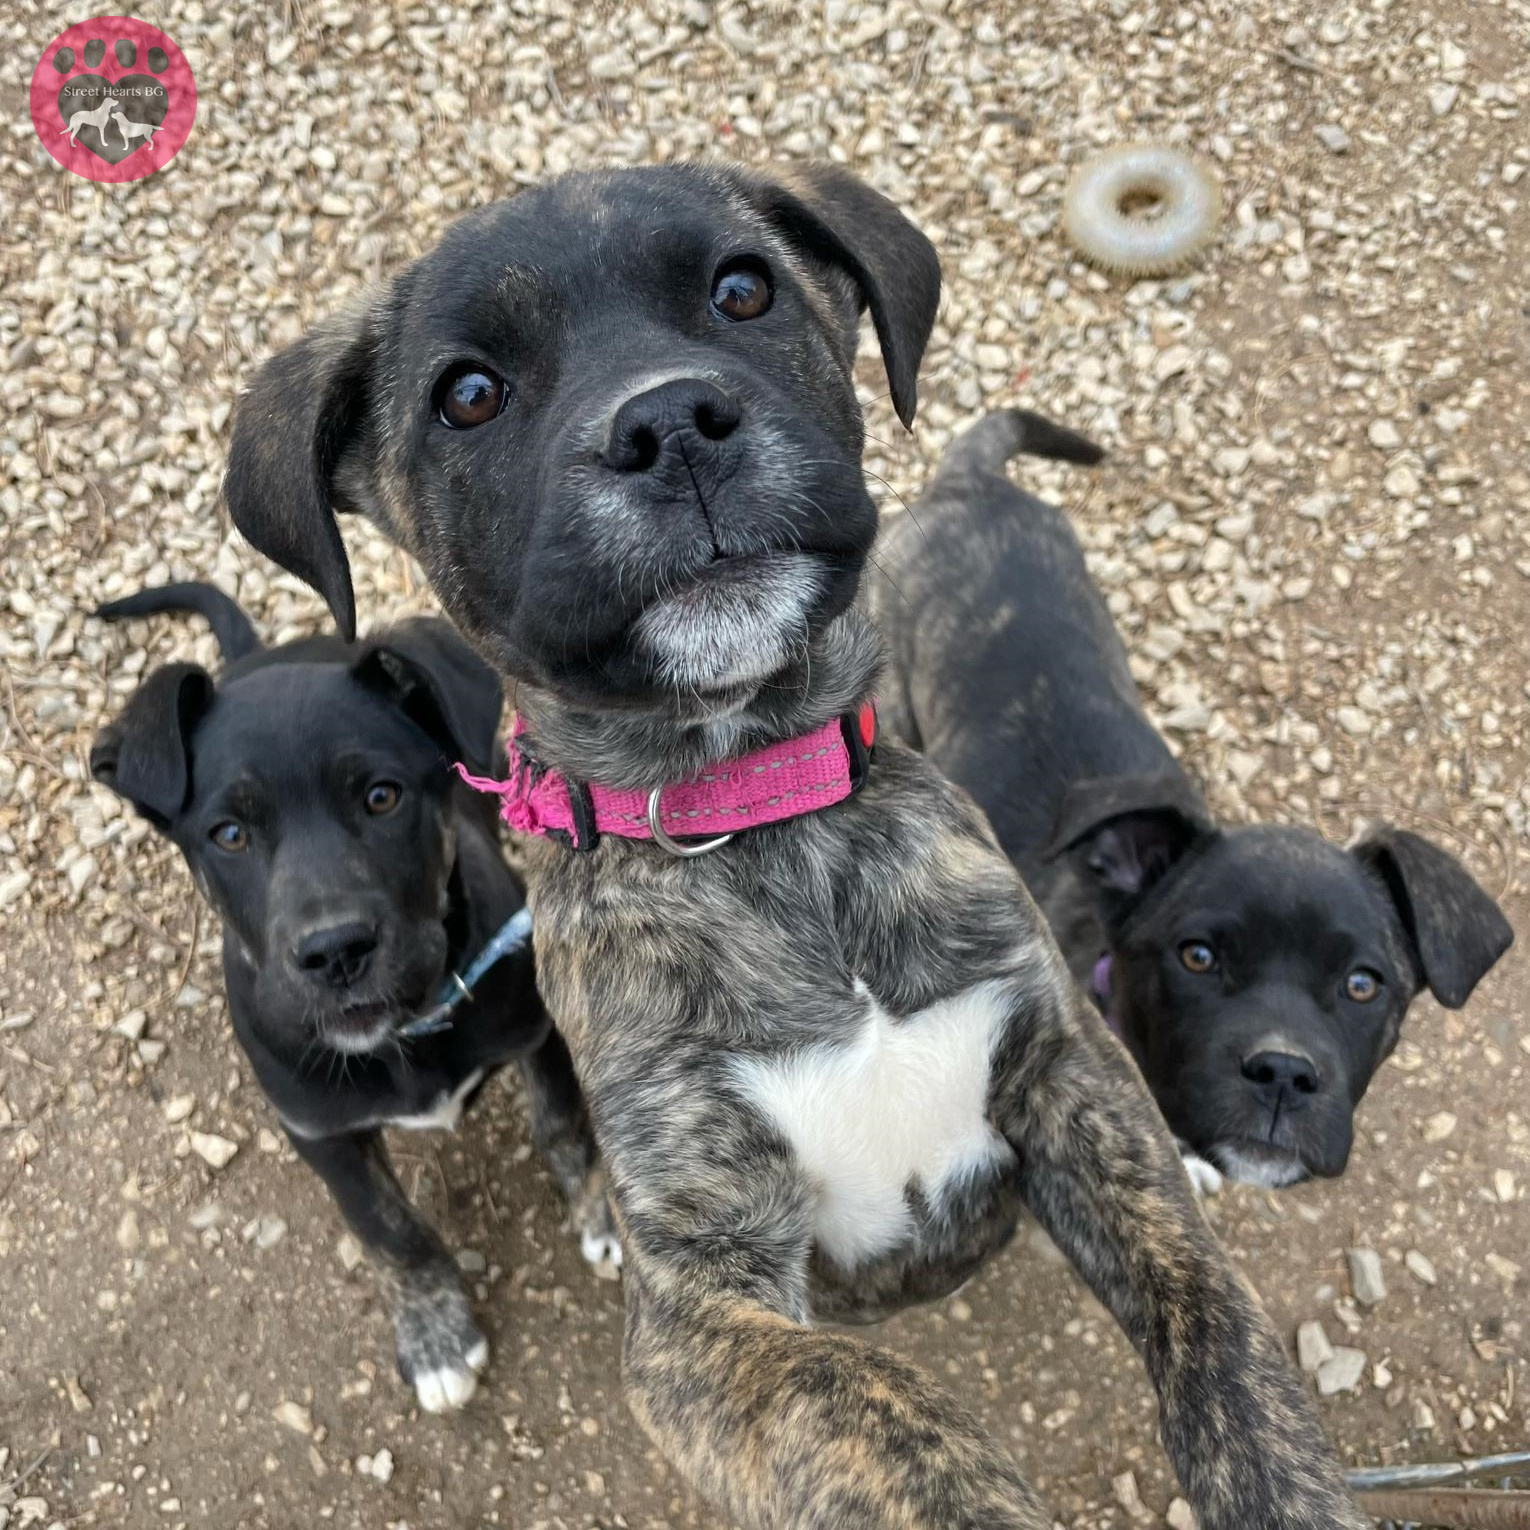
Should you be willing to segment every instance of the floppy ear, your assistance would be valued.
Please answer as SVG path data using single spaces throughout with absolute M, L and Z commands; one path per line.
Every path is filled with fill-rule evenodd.
M 1098 778 L 1076 782 L 1065 795 L 1044 857 L 1050 860 L 1081 847 L 1087 847 L 1086 867 L 1103 891 L 1129 900 L 1146 891 L 1179 859 L 1196 839 L 1215 832 L 1204 805 L 1184 777 L 1175 771 L 1153 775 Z
M 890 385 L 892 402 L 901 421 L 911 427 L 917 406 L 917 373 L 934 321 L 940 289 L 940 268 L 934 246 L 892 202 L 849 173 L 831 164 L 809 164 L 778 173 L 773 180 L 749 179 L 751 194 L 791 242 L 815 257 L 843 268 L 859 289 L 861 308 L 870 308 Z
M 100 731 L 90 753 L 91 775 L 130 803 L 163 833 L 185 806 L 191 784 L 189 747 L 192 730 L 214 700 L 214 685 L 210 675 L 197 665 L 175 662 L 156 671 L 140 687 L 118 718 Z
M 473 774 L 491 774 L 503 768 L 505 756 L 498 740 L 504 695 L 497 677 L 445 623 L 437 619 L 423 618 L 401 624 L 358 660 L 351 671 L 357 681 L 399 707 L 437 745 L 448 759 L 462 762 Z
M 329 318 L 262 366 L 236 411 L 224 492 L 235 525 L 257 549 L 321 593 L 347 642 L 355 638 L 355 607 L 346 550 L 334 515 L 366 508 L 354 500 L 355 468 L 363 453 L 382 298 L 378 298 Z
M 1382 879 L 1414 947 L 1425 981 L 1438 1002 L 1456 1010 L 1465 1004 L 1475 986 L 1512 944 L 1513 932 L 1501 909 L 1454 856 L 1410 831 L 1383 826 L 1367 833 L 1351 847 L 1353 853 Z

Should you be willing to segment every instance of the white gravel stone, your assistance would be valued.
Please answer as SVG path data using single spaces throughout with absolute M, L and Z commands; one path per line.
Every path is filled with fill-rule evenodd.
M 258 1249 L 265 1251 L 276 1247 L 286 1236 L 288 1229 L 287 1221 L 277 1216 L 269 1215 L 261 1217 L 258 1221 L 253 1241 Z
M 1405 1254 L 1404 1263 L 1409 1272 L 1424 1285 L 1434 1287 L 1438 1281 L 1436 1269 L 1432 1261 L 1418 1249 L 1410 1249 Z
M 132 1041 L 137 1041 L 142 1037 L 147 1025 L 147 1012 L 140 1008 L 130 1011 L 122 1016 L 112 1027 L 114 1032 Z
M 1374 1249 L 1359 1247 L 1348 1250 L 1348 1261 L 1351 1289 L 1355 1299 L 1363 1306 L 1370 1307 L 1379 1304 L 1388 1294 L 1381 1257 Z
M 1429 1115 L 1422 1124 L 1421 1132 L 1424 1142 L 1432 1144 L 1442 1142 L 1453 1134 L 1458 1124 L 1458 1118 L 1452 1111 L 1442 1110 Z
M 1212 713 L 1204 704 L 1193 703 L 1174 708 L 1162 718 L 1163 727 L 1173 731 L 1188 733 L 1198 733 L 1206 731 L 1212 719 Z
M 118 1246 L 124 1254 L 132 1254 L 137 1252 L 142 1243 L 138 1212 L 131 1207 L 123 1212 L 118 1224 L 115 1237 Z
M 191 1132 L 190 1139 L 192 1150 L 215 1170 L 223 1170 L 239 1152 L 239 1143 L 216 1134 L 199 1132 Z
M 1459 87 L 1453 84 L 1442 83 L 1431 88 L 1428 93 L 1428 100 L 1431 111 L 1437 117 L 1443 117 L 1449 114 L 1459 98 Z
M 1144 1521 L 1152 1517 L 1141 1497 L 1134 1472 L 1127 1471 L 1112 1477 L 1112 1492 L 1117 1502 L 1132 1520 Z
M 1517 1261 L 1493 1251 L 1484 1255 L 1483 1262 L 1490 1271 L 1507 1286 L 1511 1287 L 1517 1284 L 1523 1272 L 1523 1266 Z
M 1233 778 L 1240 787 L 1248 787 L 1263 769 L 1264 762 L 1261 756 L 1236 749 L 1229 749 L 1226 758 L 1227 767 Z
M 1331 1396 L 1357 1389 L 1367 1370 L 1368 1358 L 1363 1350 L 1345 1346 L 1338 1346 L 1331 1357 L 1320 1366 L 1316 1374 L 1318 1391 L 1322 1396 Z
M 1299 1365 L 1304 1372 L 1316 1374 L 1322 1365 L 1333 1358 L 1334 1349 L 1321 1322 L 1310 1320 L 1299 1325 L 1296 1336 Z

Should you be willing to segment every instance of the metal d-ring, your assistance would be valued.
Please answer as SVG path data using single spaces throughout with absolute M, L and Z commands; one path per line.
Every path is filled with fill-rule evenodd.
M 731 832 L 705 840 L 692 843 L 683 843 L 673 838 L 662 826 L 660 820 L 660 801 L 663 788 L 659 787 L 651 792 L 648 799 L 647 814 L 648 825 L 655 842 L 669 854 L 682 858 L 692 858 L 706 854 L 725 845 L 735 836 Z

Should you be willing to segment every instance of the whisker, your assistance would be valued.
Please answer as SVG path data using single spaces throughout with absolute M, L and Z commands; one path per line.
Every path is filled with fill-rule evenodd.
M 884 580 L 895 593 L 900 601 L 907 607 L 911 604 L 901 587 L 888 571 L 886 566 L 873 552 L 868 554 L 868 559 L 874 566 L 879 577 Z

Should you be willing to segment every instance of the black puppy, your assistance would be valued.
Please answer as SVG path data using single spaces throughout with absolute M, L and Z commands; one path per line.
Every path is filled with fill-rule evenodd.
M 1411 999 L 1426 984 L 1441 1003 L 1456 1009 L 1513 941 L 1504 915 L 1455 858 L 1413 833 L 1383 826 L 1343 850 L 1305 829 L 1269 825 L 1222 830 L 1142 710 L 1122 644 L 1065 515 L 1008 482 L 1004 463 L 1019 452 L 1092 464 L 1102 453 L 1084 438 L 1022 410 L 988 416 L 953 445 L 926 496 L 886 535 L 871 598 L 893 656 L 885 719 L 976 798 L 1047 916 L 1076 977 L 1091 989 L 1139 1062 L 1174 1133 L 1209 1164 L 1188 1160 L 1200 1188 L 1217 1189 L 1221 1174 L 1270 1187 L 1343 1171 L 1352 1145 L 1354 1108 L 1394 1045 Z
M 498 681 L 442 620 L 413 619 L 356 646 L 325 636 L 262 650 L 247 617 L 216 588 L 192 583 L 143 592 L 103 606 L 97 614 L 113 620 L 171 610 L 194 610 L 210 620 L 227 664 L 217 684 L 195 664 L 175 663 L 154 672 L 92 748 L 91 771 L 180 847 L 200 890 L 224 923 L 224 976 L 235 1034 L 298 1153 L 321 1177 L 391 1287 L 400 1370 L 428 1411 L 465 1404 L 488 1357 L 448 1250 L 410 1204 L 389 1165 L 381 1128 L 453 1128 L 492 1071 L 518 1060 L 532 1106 L 533 1134 L 572 1201 L 588 1259 L 619 1259 L 571 1061 L 536 992 L 519 881 L 503 862 L 491 814 L 448 768 L 453 759 L 483 770 L 493 763 L 503 696 Z M 458 981 L 501 930 L 520 941 L 465 990 Z M 454 994 L 450 1014 L 431 1016 Z

